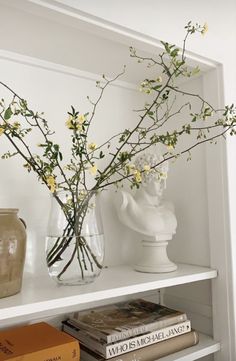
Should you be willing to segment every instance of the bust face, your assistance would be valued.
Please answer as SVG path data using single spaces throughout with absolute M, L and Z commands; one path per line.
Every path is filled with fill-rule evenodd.
M 145 191 L 151 196 L 156 196 L 161 197 L 162 194 L 164 189 L 165 189 L 165 180 L 163 179 L 159 180 L 152 180 L 152 181 L 145 184 L 145 185 L 143 184 L 145 188 Z

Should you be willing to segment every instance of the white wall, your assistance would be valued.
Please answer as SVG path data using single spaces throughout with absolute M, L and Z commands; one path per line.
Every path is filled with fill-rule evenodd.
M 207 21 L 209 28 L 209 32 L 204 37 L 198 36 L 193 38 L 189 44 L 188 49 L 207 57 L 215 59 L 227 65 L 232 64 L 236 48 L 234 39 L 235 33 L 235 23 L 236 5 L 234 0 L 221 1 L 209 0 L 208 1 L 200 0 L 196 2 L 185 0 L 181 0 L 177 2 L 170 0 L 163 1 L 159 0 L 147 0 L 144 2 L 141 0 L 123 0 L 119 1 L 109 0 L 100 0 L 99 3 L 95 0 L 86 1 L 80 0 L 57 0 L 56 2 L 73 6 L 78 9 L 134 30 L 154 37 L 158 39 L 166 40 L 180 45 L 184 34 L 184 26 L 190 20 L 202 24 Z M 233 69 L 228 69 L 227 73 L 232 73 Z M 233 83 L 231 80 L 231 88 Z M 233 89 L 236 89 L 235 84 Z
M 236 103 L 236 43 L 235 39 L 236 35 L 236 4 L 235 0 L 200 0 L 196 1 L 182 0 L 177 1 L 167 0 L 146 0 L 145 2 L 141 0 L 122 0 L 118 1 L 110 0 L 92 0 L 88 1 L 78 0 L 57 0 L 57 1 L 74 7 L 94 15 L 142 33 L 180 45 L 184 35 L 184 26 L 189 20 L 203 24 L 206 21 L 210 29 L 204 37 L 199 35 L 192 37 L 187 47 L 189 50 L 222 63 L 223 67 L 225 104 Z M 229 198 L 231 225 L 231 237 L 232 257 L 234 269 L 234 273 L 236 276 L 236 223 L 234 220 L 236 216 L 236 164 L 235 160 L 236 146 L 236 140 L 230 138 L 227 142 L 227 158 L 229 190 Z

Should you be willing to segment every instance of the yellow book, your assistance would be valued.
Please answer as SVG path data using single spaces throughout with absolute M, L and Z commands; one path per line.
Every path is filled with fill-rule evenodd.
M 0 361 L 76 361 L 80 361 L 80 350 L 78 341 L 72 337 L 60 331 L 44 322 L 34 324 L 15 328 L 4 331 L 0 331 Z

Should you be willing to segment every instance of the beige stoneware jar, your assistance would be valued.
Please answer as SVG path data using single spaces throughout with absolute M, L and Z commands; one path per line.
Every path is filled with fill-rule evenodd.
M 24 266 L 26 247 L 26 232 L 24 224 L 17 215 L 18 209 L 8 208 L 0 208 L 0 298 L 9 296 L 17 293 L 21 290 L 23 270 Z

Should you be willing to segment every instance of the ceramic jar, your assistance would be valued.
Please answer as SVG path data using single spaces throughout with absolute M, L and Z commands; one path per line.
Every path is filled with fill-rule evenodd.
M 0 298 L 12 295 L 18 293 L 21 289 L 26 247 L 26 233 L 25 226 L 22 221 L 17 217 L 18 209 L 7 209 L 0 208 Z

